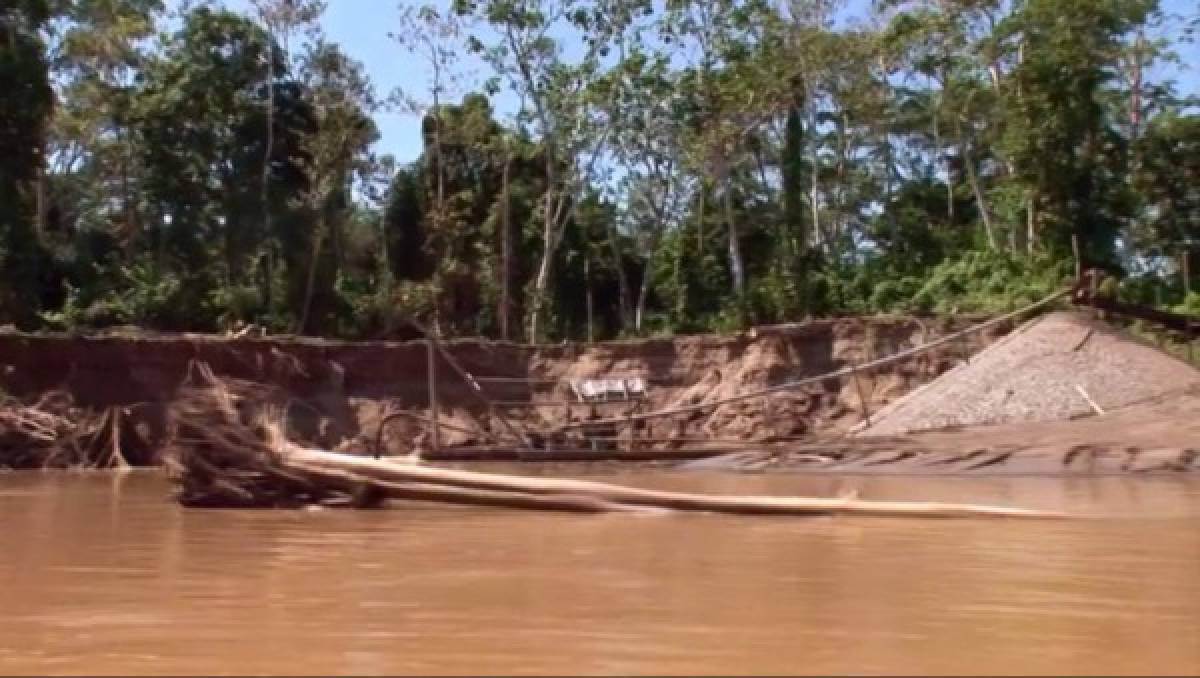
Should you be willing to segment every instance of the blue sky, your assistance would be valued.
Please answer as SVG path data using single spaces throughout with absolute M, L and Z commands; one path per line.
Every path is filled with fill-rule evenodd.
M 389 37 L 389 32 L 398 29 L 398 0 L 328 0 L 328 9 L 322 21 L 323 28 L 330 39 L 338 43 L 347 53 L 363 63 L 378 93 L 383 97 L 397 87 L 420 88 L 426 80 L 425 66 Z M 382 137 L 376 148 L 377 152 L 393 154 L 401 163 L 411 161 L 420 154 L 419 126 L 413 115 L 400 112 L 382 112 L 375 117 Z M 1180 55 L 1183 66 L 1164 72 L 1179 81 L 1179 89 L 1185 93 L 1200 93 L 1200 44 L 1184 45 Z M 1189 16 L 1197 14 L 1196 0 L 1161 0 L 1165 12 Z M 467 69 L 475 71 L 476 80 L 481 83 L 489 74 L 484 65 L 467 63 Z M 226 5 L 237 10 L 246 10 L 249 5 L 248 0 L 227 0 Z M 448 0 L 436 0 L 435 5 L 442 7 L 448 6 Z

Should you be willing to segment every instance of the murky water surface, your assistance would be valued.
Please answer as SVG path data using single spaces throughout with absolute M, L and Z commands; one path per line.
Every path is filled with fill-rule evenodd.
M 0 673 L 817 673 L 1200 673 L 1200 479 L 970 479 L 769 477 L 638 472 L 615 479 L 640 486 L 736 492 L 831 494 L 858 487 L 864 497 L 965 500 L 1077 511 L 1104 518 L 1066 521 L 753 518 L 706 516 L 586 516 L 425 507 L 369 512 L 202 511 L 178 509 L 158 475 L 0 474 Z

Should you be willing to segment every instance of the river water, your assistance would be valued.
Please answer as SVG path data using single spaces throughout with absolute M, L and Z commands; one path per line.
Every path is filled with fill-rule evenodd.
M 1200 479 L 1007 479 L 827 478 L 637 472 L 609 479 L 647 487 L 733 492 L 833 494 L 856 487 L 864 498 L 967 500 L 1084 512 L 1092 518 L 1059 521 L 724 517 L 703 515 L 575 515 L 413 506 L 381 511 L 208 511 L 177 508 L 158 474 L 0 474 L 0 673 L 638 673 L 1200 673 Z

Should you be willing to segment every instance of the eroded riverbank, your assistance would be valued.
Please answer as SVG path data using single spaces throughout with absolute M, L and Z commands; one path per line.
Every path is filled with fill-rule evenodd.
M 137 335 L 80 337 L 0 334 L 0 391 L 29 406 L 51 400 L 65 419 L 79 419 L 115 408 L 123 425 L 117 442 L 138 453 L 129 455 L 131 464 L 153 464 L 164 440 L 167 410 L 197 364 L 207 365 L 218 377 L 240 380 L 255 387 L 259 399 L 286 409 L 289 438 L 320 448 L 367 452 L 380 439 L 387 454 L 408 454 L 429 429 L 420 418 L 429 416 L 428 354 L 423 342 L 341 342 L 307 339 Z M 443 345 L 453 362 L 479 380 L 497 409 L 489 412 L 469 385 L 442 356 L 436 358 L 442 446 L 451 449 L 481 442 L 489 431 L 502 431 L 501 415 L 525 431 L 538 431 L 591 417 L 620 415 L 633 408 L 645 412 L 709 400 L 785 381 L 819 375 L 925 343 L 967 326 L 978 318 L 934 319 L 880 317 L 821 321 L 761 329 L 729 336 L 701 336 L 592 344 L 535 346 L 477 340 L 450 340 Z M 962 341 L 860 379 L 832 378 L 777 397 L 716 407 L 696 415 L 615 428 L 615 437 L 635 435 L 664 450 L 699 438 L 750 441 L 846 430 L 888 402 L 945 372 L 966 356 L 1012 329 L 1006 325 L 964 337 Z M 569 390 L 572 380 L 633 375 L 646 381 L 645 397 L 635 402 L 581 405 Z M 28 453 L 30 442 L 0 420 L 0 464 Z M 416 416 L 391 420 L 380 437 L 383 416 L 398 410 Z
M 424 343 L 354 343 L 293 339 L 235 339 L 183 336 L 68 337 L 0 335 L 0 387 L 9 395 L 7 409 L 23 402 L 28 410 L 0 414 L 0 466 L 108 465 L 114 459 L 153 466 L 167 442 L 167 413 L 179 400 L 182 387 L 202 372 L 235 383 L 255 409 L 281 411 L 288 439 L 301 445 L 353 453 L 404 455 L 417 451 L 433 463 L 498 460 L 609 459 L 637 465 L 646 461 L 720 470 L 930 474 L 1068 474 L 1175 473 L 1200 470 L 1200 371 L 1084 314 L 1054 313 L 1012 331 L 1008 323 L 957 336 L 966 321 L 889 318 L 831 320 L 756 330 L 737 335 L 536 347 L 474 340 L 449 341 L 435 358 L 441 446 L 430 449 L 429 351 Z M 583 404 L 569 390 L 582 379 L 604 379 L 632 375 L 647 386 L 642 398 Z M 846 375 L 846 368 L 907 351 L 944 336 L 957 339 L 866 374 Z M 948 430 L 878 435 L 877 431 L 940 423 L 975 425 Z M 600 433 L 583 431 L 582 423 L 600 418 L 613 423 Z M 679 411 L 676 415 L 636 420 L 644 412 Z M 808 379 L 802 388 L 776 389 L 779 384 Z M 739 395 L 769 389 L 771 396 L 742 399 Z M 507 444 L 489 442 L 498 432 L 510 437 Z M 532 443 L 526 448 L 510 436 L 514 431 Z

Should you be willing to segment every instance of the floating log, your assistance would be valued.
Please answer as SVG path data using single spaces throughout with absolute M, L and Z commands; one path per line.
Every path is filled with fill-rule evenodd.
M 1052 517 L 1060 514 L 1025 509 L 931 502 L 871 501 L 854 497 L 826 498 L 713 495 L 648 490 L 586 480 L 528 477 L 428 467 L 291 446 L 280 457 L 288 468 L 315 474 L 329 472 L 370 485 L 377 485 L 387 495 L 405 499 L 423 499 L 420 494 L 408 494 L 407 484 L 415 484 L 420 491 L 432 486 L 504 495 L 537 496 L 556 498 L 589 498 L 621 508 L 640 507 L 645 508 L 737 514 L 768 515 L 857 514 L 874 515 L 912 515 L 930 517 L 1002 516 L 1007 517 Z
M 179 500 L 188 505 L 221 506 L 297 506 L 316 503 L 373 504 L 378 497 L 523 509 L 599 512 L 618 511 L 689 511 L 752 515 L 812 515 L 845 514 L 932 517 L 1054 517 L 1062 514 L 1025 509 L 927 502 L 866 501 L 853 497 L 832 498 L 727 496 L 648 490 L 586 480 L 529 477 L 429 467 L 406 462 L 369 458 L 302 447 L 285 439 L 282 426 L 269 410 L 256 408 L 252 394 L 238 393 L 202 366 L 196 372 L 201 383 L 184 388 L 172 412 L 167 464 L 180 487 Z

